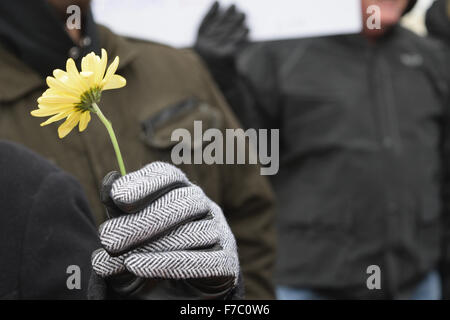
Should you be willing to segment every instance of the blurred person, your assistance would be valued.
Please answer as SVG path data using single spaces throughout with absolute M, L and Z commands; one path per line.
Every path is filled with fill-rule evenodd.
M 185 128 L 193 132 L 193 120 L 201 120 L 205 130 L 214 126 L 224 132 L 226 128 L 239 128 L 238 123 L 199 58 L 189 50 L 177 50 L 160 44 L 117 36 L 106 28 L 95 24 L 89 8 L 90 0 L 28 0 L 16 1 L 0 1 L 0 122 L 0 138 L 18 142 L 39 153 L 76 177 L 84 188 L 97 222 L 102 222 L 106 213 L 98 198 L 97 193 L 101 179 L 110 169 L 116 166 L 114 151 L 100 121 L 92 121 L 86 134 L 72 134 L 60 141 L 53 126 L 41 128 L 38 119 L 30 116 L 30 112 L 36 105 L 36 100 L 45 87 L 45 77 L 51 75 L 55 68 L 64 68 L 67 57 L 73 58 L 79 67 L 82 56 L 94 50 L 98 55 L 101 48 L 105 48 L 111 57 L 120 56 L 119 73 L 127 79 L 127 86 L 119 91 L 109 93 L 102 98 L 103 110 L 114 125 L 125 160 L 127 168 L 140 168 L 143 164 L 158 161 L 170 162 L 171 149 L 176 143 L 171 140 L 171 132 L 178 128 Z M 273 197 L 268 182 L 259 174 L 259 167 L 252 165 L 194 165 L 184 164 L 180 166 L 190 179 L 200 186 L 212 200 L 223 209 L 237 239 L 241 264 L 245 280 L 247 299 L 269 299 L 274 297 L 272 278 L 275 245 L 273 205 Z M 81 29 L 71 28 L 65 20 L 75 18 L 65 10 L 71 5 L 78 5 L 81 10 Z
M 441 193 L 449 183 L 443 172 L 448 165 L 448 134 L 445 129 L 449 125 L 446 83 L 440 46 L 433 40 L 420 37 L 398 25 L 401 16 L 414 7 L 416 1 L 400 0 L 361 0 L 364 29 L 360 34 L 280 41 L 242 45 L 246 38 L 245 23 L 235 8 L 211 11 L 203 22 L 219 30 L 220 24 L 234 16 L 235 26 L 215 42 L 224 46 L 229 36 L 235 51 L 226 50 L 227 60 L 214 53 L 206 44 L 214 42 L 213 35 L 200 28 L 195 49 L 202 56 L 245 127 L 280 129 L 280 171 L 272 180 L 279 206 L 278 225 L 279 245 L 276 276 L 277 296 L 281 299 L 440 299 L 442 291 L 442 277 L 449 269 L 439 270 L 440 261 L 447 259 L 448 251 L 441 251 L 443 216 L 448 216 Z M 366 23 L 369 16 L 366 11 L 370 5 L 380 6 L 381 22 L 380 29 L 370 29 Z M 237 35 L 242 35 L 238 42 L 234 41 Z
M 16 144 L 0 140 L 0 165 L 2 169 L 0 173 L 0 237 L 2 241 L 0 248 L 0 299 L 152 299 L 234 299 L 242 297 L 242 280 L 239 276 L 239 263 L 234 239 L 219 207 L 207 198 L 199 188 L 191 184 L 180 170 L 168 164 L 153 163 L 138 171 L 119 178 L 117 173 L 109 174 L 104 181 L 102 196 L 111 218 L 99 228 L 100 236 L 97 232 L 94 221 L 81 187 L 75 179 L 33 152 Z M 136 204 L 145 209 L 138 213 L 130 212 L 130 203 L 126 210 L 127 214 L 120 213 L 118 192 L 127 196 L 139 194 Z M 136 241 L 143 232 L 130 224 L 129 219 L 136 219 L 150 230 L 145 238 Z M 148 185 L 145 194 L 136 189 L 136 183 Z M 169 212 L 173 217 L 171 223 L 164 222 L 164 217 Z M 183 181 L 184 185 L 168 190 L 169 186 Z M 165 203 L 164 210 L 156 209 L 161 202 Z M 125 248 L 124 244 L 133 245 L 134 249 Z M 174 205 L 181 210 L 170 212 Z M 145 219 L 151 219 L 153 225 L 149 226 Z M 117 257 L 118 249 L 125 253 Z M 197 264 L 202 264 L 203 268 L 199 272 Z
M 450 45 L 450 1 L 446 0 L 436 0 L 428 10 L 426 16 L 426 25 L 430 36 L 434 37 L 441 40 L 448 45 Z
M 445 47 L 443 51 L 444 57 L 447 62 L 446 68 L 442 67 L 446 72 L 448 84 L 450 81 L 450 0 L 439 0 L 434 2 L 427 12 L 426 17 L 426 25 L 430 36 L 436 39 L 440 39 Z M 450 226 L 450 222 L 447 216 L 447 220 L 444 221 L 445 225 L 445 229 L 443 244 L 443 252 L 449 252 L 450 234 L 449 235 Z M 443 272 L 444 296 L 450 298 L 450 278 L 447 273 Z M 441 270 L 450 270 L 450 258 L 448 254 L 444 254 L 444 258 L 441 262 Z M 450 204 L 447 199 L 444 203 L 445 212 L 448 212 Z M 445 199 L 449 198 L 449 193 L 450 189 L 444 189 Z M 450 172 L 447 166 L 445 174 L 450 175 Z M 450 101 L 447 99 L 447 106 L 450 106 Z M 450 149 L 448 145 L 446 149 Z

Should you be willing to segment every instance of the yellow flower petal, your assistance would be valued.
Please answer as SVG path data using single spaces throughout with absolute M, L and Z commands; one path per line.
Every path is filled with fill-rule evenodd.
M 71 110 L 65 111 L 55 115 L 52 117 L 48 119 L 44 122 L 39 125 L 44 126 L 45 126 L 52 123 L 60 120 L 69 116 L 73 111 L 72 108 Z
M 67 72 L 64 71 L 59 69 L 55 69 L 53 72 L 54 78 L 63 83 L 65 86 L 77 91 L 82 92 L 83 90 L 79 86 L 77 87 L 76 83 L 73 83 L 73 81 L 70 81 L 70 77 L 68 76 Z
M 110 80 L 103 85 L 103 90 L 108 90 L 120 88 L 125 86 L 126 84 L 126 79 L 119 75 L 114 75 L 109 79 Z
M 106 84 L 109 80 L 115 73 L 117 70 L 119 63 L 119 56 L 118 58 L 117 56 L 108 68 L 105 75 L 104 79 L 102 82 Z
M 61 139 L 68 135 L 72 130 L 78 123 L 80 119 L 80 113 L 78 112 L 74 113 L 72 113 L 67 119 L 58 129 L 58 134 Z
M 40 104 L 58 104 L 56 105 L 62 104 L 66 104 L 71 103 L 76 104 L 80 102 L 80 99 L 72 96 L 62 95 L 48 95 L 38 98 L 37 102 Z
M 42 97 L 46 97 L 63 96 L 67 96 L 75 98 L 78 100 L 79 96 L 78 94 L 76 95 L 71 93 L 66 90 L 63 90 L 53 87 L 48 89 L 42 94 L 41 98 Z
M 64 77 L 68 77 L 67 76 L 66 72 L 60 69 L 56 69 L 53 71 L 53 75 L 56 79 L 61 80 L 60 78 Z
M 52 116 L 56 113 L 52 110 L 40 109 L 35 109 L 30 112 L 31 115 L 35 117 L 43 117 Z
M 38 105 L 39 109 L 47 109 L 57 110 L 69 108 L 74 108 L 74 104 L 70 103 L 71 104 L 62 104 L 54 105 L 48 104 L 50 105 L 44 104 L 40 104 Z
M 93 59 L 95 55 L 93 52 L 89 53 L 89 54 L 82 58 L 82 62 L 81 64 L 82 68 L 82 72 L 94 72 L 95 70 Z
M 39 109 L 38 109 L 31 111 L 31 115 L 35 116 L 36 117 L 42 117 L 51 116 L 55 114 L 69 110 L 73 110 L 73 106 L 72 105 L 66 106 L 68 105 L 64 105 L 56 107 L 49 108 L 47 107 L 42 107 L 40 104 Z
M 69 58 L 66 63 L 66 66 L 67 74 L 70 79 L 74 84 L 75 87 L 78 88 L 83 91 L 83 92 L 88 90 L 89 88 L 87 84 L 83 81 L 80 75 L 73 59 Z
M 82 59 L 82 72 L 80 72 L 80 74 L 86 81 L 86 85 L 87 83 L 88 87 L 92 87 L 94 84 L 94 75 L 96 71 L 96 55 L 92 52 L 86 56 Z
M 91 119 L 90 112 L 83 112 L 80 117 L 79 128 L 79 132 L 83 132 L 87 127 L 87 126 Z
M 101 58 L 98 64 L 98 68 L 96 71 L 95 78 L 94 80 L 96 85 L 100 85 L 101 82 L 105 74 L 107 62 L 107 53 L 105 49 L 102 49 L 101 52 Z
M 94 72 L 90 71 L 83 71 L 79 74 L 83 77 L 81 78 L 87 79 L 91 78 L 94 74 Z
M 78 96 L 82 94 L 82 91 L 73 88 L 67 85 L 67 82 L 65 83 L 52 77 L 47 77 L 46 80 L 47 85 L 51 88 L 59 91 L 69 93 L 74 96 Z
M 79 73 L 75 63 L 73 59 L 71 58 L 69 58 L 66 63 L 66 71 L 69 76 L 74 76 L 75 79 Z

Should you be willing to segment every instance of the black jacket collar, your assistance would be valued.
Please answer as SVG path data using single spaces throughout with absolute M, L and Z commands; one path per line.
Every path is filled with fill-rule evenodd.
M 99 40 L 96 27 L 90 11 L 86 12 L 82 18 L 82 30 L 84 37 L 83 45 L 74 43 L 65 31 L 63 24 L 52 7 L 44 0 L 22 0 L 18 1 L 10 0 L 2 0 L 0 3 L 0 45 L 5 47 L 10 51 L 19 59 L 36 71 L 43 77 L 50 75 L 55 68 L 64 68 L 67 58 L 72 56 L 79 65 L 81 57 L 92 51 L 99 53 L 100 49 Z

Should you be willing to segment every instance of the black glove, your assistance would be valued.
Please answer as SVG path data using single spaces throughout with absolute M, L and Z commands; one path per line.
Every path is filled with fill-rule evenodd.
M 233 58 L 241 45 L 247 41 L 249 31 L 245 23 L 245 14 L 238 11 L 234 5 L 230 6 L 226 11 L 220 9 L 218 2 L 215 2 L 201 23 L 194 49 L 208 63 L 214 61 L 220 61 L 229 60 Z
M 108 298 L 133 299 L 220 299 L 231 298 L 238 286 L 239 266 L 235 241 L 220 208 L 206 196 L 200 188 L 192 184 L 180 170 L 168 164 L 155 162 L 140 170 L 122 177 L 116 172 L 105 176 L 101 193 L 102 200 L 107 208 L 110 219 L 101 225 L 99 229 L 100 237 L 103 248 L 96 250 L 92 257 L 92 265 L 96 274 L 107 281 Z

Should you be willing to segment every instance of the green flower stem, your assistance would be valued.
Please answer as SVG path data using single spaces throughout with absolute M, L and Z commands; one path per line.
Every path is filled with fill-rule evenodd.
M 100 109 L 96 103 L 93 103 L 92 105 L 94 113 L 96 113 L 106 128 L 108 132 L 116 154 L 117 160 L 120 170 L 122 176 L 123 176 L 127 173 L 126 172 L 124 164 L 119 146 L 112 126 L 110 121 L 105 117 Z

